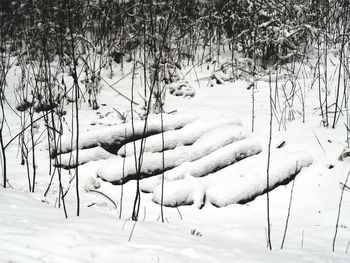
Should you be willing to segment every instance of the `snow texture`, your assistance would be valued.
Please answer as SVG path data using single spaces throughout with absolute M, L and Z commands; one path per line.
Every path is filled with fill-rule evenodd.
M 182 128 L 178 130 L 168 131 L 163 133 L 164 137 L 164 147 L 163 145 L 162 134 L 158 134 L 150 136 L 144 141 L 143 150 L 145 152 L 160 152 L 164 149 L 167 150 L 176 148 L 177 146 L 186 145 L 190 145 L 192 144 L 207 132 L 216 128 L 228 125 L 233 125 L 242 126 L 241 122 L 238 118 L 233 117 L 221 119 L 208 121 L 199 121 L 188 124 Z M 140 151 L 141 140 L 137 140 L 139 141 L 129 143 L 119 150 L 118 155 L 123 156 L 127 156 L 134 155 L 134 146 L 138 155 Z
M 107 149 L 112 152 L 117 152 L 121 145 L 130 141 L 155 134 L 160 133 L 162 128 L 160 115 L 157 115 L 147 120 L 147 128 L 144 132 L 145 121 L 135 121 L 133 126 L 131 122 L 115 126 L 101 128 L 91 131 L 80 132 L 79 137 L 79 143 L 78 148 L 82 149 L 100 146 Z M 197 118 L 193 115 L 165 115 L 163 122 L 163 130 L 165 131 L 177 129 L 181 128 Z M 72 142 L 71 135 L 66 135 L 62 137 L 62 146 L 58 153 L 66 153 L 76 149 L 75 140 L 75 135 L 73 135 L 73 144 Z
M 172 181 L 181 179 L 185 178 L 185 175 L 190 175 L 194 177 L 202 177 L 219 170 L 238 161 L 250 156 L 257 154 L 261 152 L 262 148 L 259 142 L 254 139 L 249 138 L 229 144 L 199 159 L 192 162 L 186 162 L 179 166 L 168 171 L 164 173 L 164 179 L 167 181 Z M 145 192 L 152 192 L 155 187 L 161 184 L 162 179 L 162 175 L 158 175 L 153 177 L 152 177 L 141 180 L 140 185 L 141 190 Z
M 175 96 L 180 96 L 189 98 L 194 97 L 195 93 L 194 88 L 187 83 L 189 82 L 183 81 L 179 81 L 167 85 L 166 87 L 169 89 L 169 93 Z
M 263 157 L 258 166 L 254 166 L 254 159 L 247 163 L 243 163 L 246 165 L 244 170 L 240 166 L 237 170 L 234 165 L 218 172 L 208 179 L 208 186 L 206 193 L 209 202 L 218 207 L 221 207 L 236 203 L 245 203 L 252 200 L 257 196 L 266 192 L 267 188 L 267 159 Z M 271 161 L 269 175 L 269 189 L 273 189 L 284 182 L 293 180 L 303 167 L 307 167 L 311 165 L 313 160 L 310 154 L 306 152 L 282 152 L 276 151 Z M 216 184 L 215 185 L 209 184 L 215 180 Z M 250 166 L 250 170 L 246 168 Z
M 91 161 L 95 161 L 99 160 L 108 159 L 114 156 L 115 156 L 102 148 L 98 146 L 97 147 L 86 149 L 79 150 L 78 157 L 79 158 L 78 165 L 81 165 Z M 73 151 L 69 153 L 58 155 L 58 163 L 54 166 L 60 167 L 64 167 L 62 168 L 68 169 L 76 167 L 76 150 Z
M 247 158 L 247 162 L 242 161 L 227 167 L 206 177 L 200 178 L 194 178 L 190 176 L 185 176 L 185 178 L 180 180 L 164 183 L 164 192 L 161 185 L 157 186 L 153 193 L 153 201 L 160 204 L 163 196 L 163 204 L 167 206 L 190 205 L 194 204 L 199 208 L 203 206 L 206 200 L 215 206 L 221 207 L 237 203 L 245 203 L 254 199 L 258 196 L 265 193 L 267 189 L 266 170 L 266 156 L 264 154 L 253 157 Z M 305 152 L 285 152 L 275 151 L 276 155 L 270 167 L 269 180 L 269 189 L 273 189 L 283 183 L 291 181 L 300 172 L 302 168 L 311 165 L 313 161 L 311 156 Z
M 175 207 L 185 205 L 193 205 L 198 208 L 203 208 L 205 201 L 205 191 L 204 186 L 199 179 L 189 176 L 184 179 L 170 182 L 164 184 L 163 191 L 161 185 L 155 188 L 152 200 L 158 204 L 162 204 L 162 195 L 163 197 L 163 205 L 171 207 Z
M 270 83 L 268 82 L 273 82 L 280 81 L 288 79 L 288 74 L 284 73 L 277 74 L 276 72 L 276 74 L 266 75 L 261 76 L 257 79 L 260 81 L 266 82 Z
M 164 170 L 168 170 L 178 166 L 185 162 L 197 160 L 207 155 L 228 144 L 244 139 L 246 136 L 241 127 L 234 125 L 229 125 L 214 129 L 200 137 L 193 145 L 187 146 L 180 146 L 174 149 L 164 151 Z M 117 184 L 122 183 L 131 179 L 135 179 L 137 174 L 136 165 L 139 165 L 138 157 L 135 165 L 135 156 L 130 156 L 125 158 L 119 157 L 109 159 L 98 169 L 97 174 L 98 176 L 107 181 Z M 142 164 L 140 170 L 140 175 L 146 177 L 155 175 L 161 173 L 163 170 L 163 153 L 159 152 L 153 153 L 149 152 L 145 152 L 141 158 Z

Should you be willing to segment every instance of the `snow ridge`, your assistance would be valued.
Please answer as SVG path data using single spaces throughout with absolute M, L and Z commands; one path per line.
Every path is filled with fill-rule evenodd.
M 240 126 L 233 125 L 229 125 L 216 128 L 201 136 L 193 145 L 185 146 L 180 146 L 174 149 L 164 151 L 164 171 L 171 169 L 189 161 L 194 161 L 207 155 L 228 144 L 244 139 L 247 136 Z M 135 161 L 135 157 L 131 156 L 124 158 L 119 156 L 108 160 L 98 169 L 97 173 L 98 177 L 115 184 L 119 184 L 131 179 L 135 179 L 137 174 Z M 145 152 L 142 157 L 142 163 L 140 172 L 142 176 L 147 177 L 161 173 L 163 170 L 162 157 L 163 157 L 161 152 Z
M 248 138 L 240 141 L 234 142 L 223 147 L 199 159 L 192 162 L 186 162 L 179 166 L 168 171 L 164 173 L 164 177 L 166 181 L 173 181 L 185 178 L 185 175 L 190 175 L 194 177 L 202 177 L 219 170 L 225 167 L 243 159 L 250 156 L 257 154 L 261 152 L 262 148 L 259 142 L 254 139 Z M 154 188 L 160 184 L 162 179 L 162 175 L 158 175 L 153 177 L 152 177 L 141 180 L 140 185 L 142 192 L 152 192 Z
M 119 125 L 101 128 L 91 131 L 80 132 L 79 137 L 79 149 L 83 149 L 98 146 L 109 149 L 112 152 L 117 152 L 122 145 L 130 141 L 156 134 L 161 132 L 162 125 L 160 115 L 149 117 L 147 124 L 147 128 L 144 134 L 144 129 L 145 121 L 142 120 L 134 122 L 133 126 L 131 122 Z M 163 122 L 163 130 L 166 131 L 182 128 L 187 124 L 195 120 L 197 116 L 191 115 L 165 115 Z M 62 138 L 62 144 L 61 148 L 56 150 L 56 153 L 66 153 L 76 149 L 75 140 L 75 134 L 72 141 L 71 135 L 64 135 Z
M 266 154 L 261 154 L 251 157 L 220 170 L 205 177 L 199 178 L 195 178 L 187 174 L 184 179 L 164 183 L 163 200 L 164 206 L 194 205 L 201 209 L 205 202 L 210 202 L 213 206 L 221 207 L 237 203 L 245 203 L 254 199 L 267 191 L 266 178 Z M 313 161 L 311 155 L 306 152 L 292 152 L 277 150 L 273 153 L 274 158 L 270 168 L 269 181 L 269 187 L 270 191 L 280 185 L 291 181 L 303 168 L 311 165 Z M 153 201 L 159 204 L 161 203 L 162 189 L 160 184 L 153 190 Z

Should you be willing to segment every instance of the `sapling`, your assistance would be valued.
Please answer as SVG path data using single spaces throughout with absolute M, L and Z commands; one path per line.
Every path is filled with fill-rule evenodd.
M 270 72 L 269 87 L 269 103 L 270 107 L 269 130 L 268 152 L 267 166 L 266 181 L 266 190 L 267 188 L 266 194 L 266 198 L 267 218 L 267 241 L 269 249 L 272 250 L 271 233 L 270 212 L 270 201 L 269 192 L 270 188 L 269 184 L 270 178 L 269 179 L 270 174 L 270 170 L 271 152 L 272 131 L 273 128 L 272 123 L 273 119 L 272 106 L 272 95 L 271 78 L 271 74 Z M 276 87 L 277 89 L 277 85 L 276 83 Z
M 350 174 L 350 170 L 347 174 L 346 178 L 341 190 L 340 201 L 339 199 L 338 207 L 337 216 L 336 220 L 335 231 L 332 244 L 332 249 L 333 253 L 335 251 L 335 247 L 338 231 L 340 217 L 342 205 L 343 199 L 343 195 L 346 188 L 347 183 L 349 179 Z
M 329 15 L 329 10 L 328 1 L 324 1 L 326 2 L 326 6 L 325 7 L 326 13 L 324 14 L 325 18 L 325 26 L 324 43 L 325 47 L 324 54 L 324 72 L 325 98 L 325 118 L 324 123 L 325 121 L 325 126 L 328 127 L 329 125 L 329 117 L 328 110 L 329 112 L 328 105 L 328 71 L 327 73 L 328 67 L 328 39 Z
M 2 25 L 0 28 L 0 50 L 0 65 L 0 104 L 1 114 L 0 131 L 0 135 L 1 165 L 2 169 L 1 174 L 3 178 L 3 187 L 6 188 L 7 178 L 6 152 L 4 146 L 4 129 L 6 120 L 6 116 L 4 104 L 5 97 L 6 77 L 10 68 L 10 56 L 6 54 L 4 35 L 5 33 Z M 4 19 L 2 11 L 0 11 L 0 17 L 1 23 L 3 26 L 3 19 Z
M 283 249 L 286 236 L 287 232 L 288 226 L 290 215 L 291 208 L 293 195 L 294 187 L 295 183 L 295 179 L 294 177 L 292 184 L 291 189 L 289 202 L 287 215 L 285 225 L 283 236 L 281 244 L 281 249 Z M 299 165 L 296 165 L 296 169 L 298 166 Z
M 77 207 L 76 214 L 78 217 L 80 214 L 80 205 L 79 182 L 79 135 L 80 131 L 79 112 L 79 107 L 80 89 L 78 77 L 78 57 L 77 50 L 78 42 L 76 36 L 76 30 L 79 28 L 75 28 L 75 22 L 74 20 L 77 14 L 72 12 L 79 12 L 72 7 L 80 7 L 77 2 L 77 6 L 75 6 L 70 1 L 68 4 L 67 17 L 68 15 L 68 36 L 67 40 L 71 57 L 70 57 L 72 62 L 70 66 L 71 76 L 73 79 L 73 83 L 72 96 L 74 99 L 74 104 L 72 112 L 72 115 L 74 114 L 74 121 L 72 116 L 72 127 L 75 126 L 75 138 L 72 132 L 72 142 L 74 137 L 75 151 L 75 160 L 76 164 L 75 171 L 75 187 Z
M 338 78 L 337 82 L 336 95 L 334 107 L 334 114 L 332 128 L 334 129 L 337 122 L 337 115 L 339 107 L 338 103 L 339 99 L 340 91 L 342 66 L 344 57 L 344 51 L 346 43 L 345 40 L 345 35 L 347 31 L 348 10 L 348 5 L 346 1 L 343 1 L 343 7 L 345 14 L 344 13 L 344 18 L 342 26 L 343 31 L 341 35 L 341 39 L 340 56 L 339 61 L 340 59 L 339 67 Z

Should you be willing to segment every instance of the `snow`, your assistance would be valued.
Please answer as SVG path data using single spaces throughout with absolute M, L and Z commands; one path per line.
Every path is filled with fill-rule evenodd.
M 187 146 L 180 146 L 174 149 L 164 151 L 164 171 L 180 165 L 185 162 L 196 160 L 226 145 L 236 141 L 241 140 L 246 136 L 241 127 L 234 125 L 229 125 L 213 129 L 201 136 L 194 144 Z M 97 170 L 97 176 L 107 181 L 115 183 L 120 183 L 131 179 L 135 179 L 137 173 L 136 166 L 139 165 L 138 156 L 131 156 L 124 158 L 118 156 L 108 160 Z M 163 153 L 159 152 L 145 152 L 142 157 L 142 163 L 140 173 L 145 176 L 150 176 L 155 175 L 163 171 Z
M 164 179 L 167 181 L 172 181 L 182 179 L 187 175 L 190 175 L 196 177 L 200 177 L 205 176 L 229 165 L 240 160 L 250 156 L 261 152 L 261 146 L 259 142 L 253 139 L 243 139 L 243 140 L 232 143 L 225 146 L 199 159 L 192 162 L 186 162 L 164 173 Z M 158 175 L 150 178 L 143 179 L 140 183 L 141 190 L 145 192 L 152 192 L 154 188 L 160 184 L 162 180 L 162 175 Z
M 350 168 L 349 158 L 338 159 L 346 147 L 347 134 L 343 125 L 346 121 L 346 116 L 340 115 L 336 129 L 322 127 L 320 111 L 314 111 L 318 106 L 318 84 L 312 87 L 311 73 L 306 72 L 296 92 L 303 91 L 304 106 L 297 95 L 290 108 L 295 111 L 295 118 L 288 120 L 282 111 L 276 110 L 273 122 L 273 142 L 270 175 L 271 185 L 275 185 L 286 179 L 291 179 L 297 170 L 285 246 L 283 250 L 279 249 L 284 231 L 292 184 L 280 185 L 270 192 L 272 251 L 266 249 L 266 195 L 260 195 L 266 185 L 267 145 L 269 130 L 269 88 L 266 78 L 258 81 L 255 93 L 255 128 L 253 136 L 243 131 L 251 127 L 251 90 L 247 90 L 247 82 L 237 81 L 209 87 L 206 82 L 214 70 L 211 64 L 209 70 L 198 68 L 199 88 L 194 72 L 188 75 L 189 85 L 195 89 L 195 97 L 188 99 L 168 95 L 164 107 L 166 112 L 177 110 L 177 114 L 164 117 L 193 116 L 197 117 L 179 118 L 170 130 L 179 135 L 181 130 L 199 123 L 207 124 L 236 116 L 241 120 L 242 125 L 218 124 L 218 129 L 209 136 L 206 131 L 196 137 L 191 134 L 181 135 L 194 141 L 192 145 L 185 145 L 179 138 L 166 153 L 176 150 L 181 157 L 181 163 L 201 164 L 203 158 L 215 157 L 217 153 L 231 145 L 255 138 L 260 144 L 262 151 L 230 165 L 215 172 L 215 163 L 206 162 L 203 171 L 196 169 L 191 173 L 182 173 L 179 180 L 165 182 L 165 203 L 178 208 L 164 207 L 164 224 L 160 219 L 160 206 L 152 201 L 160 201 L 161 188 L 159 184 L 153 194 L 141 194 L 139 221 L 135 224 L 130 218 L 135 195 L 137 182 L 132 180 L 123 185 L 114 185 L 97 178 L 98 170 L 110 161 L 102 160 L 106 152 L 91 148 L 116 140 L 117 144 L 124 143 L 125 127 L 131 127 L 116 120 L 119 125 L 102 128 L 96 118 L 96 113 L 83 104 L 81 111 L 81 131 L 85 141 L 79 146 L 86 149 L 80 151 L 79 182 L 81 205 L 81 215 L 76 217 L 75 179 L 71 182 L 72 171 L 62 171 L 63 188 L 70 189 L 65 199 L 69 217 L 65 220 L 62 207 L 58 209 L 59 186 L 56 175 L 50 190 L 43 196 L 51 177 L 48 170 L 48 153 L 40 143 L 37 148 L 36 157 L 37 176 L 36 193 L 28 193 L 25 166 L 20 165 L 21 160 L 15 140 L 6 150 L 8 161 L 8 181 L 14 189 L 0 189 L 0 262 L 168 262 L 277 262 L 349 262 L 350 218 L 350 195 L 348 191 L 344 192 L 335 252 L 331 249 L 342 186 Z M 103 87 L 100 95 L 101 111 L 112 112 L 115 107 L 129 109 L 130 103 L 107 88 Z M 159 181 L 159 171 L 152 170 L 160 167 L 161 157 L 157 143 L 150 143 L 151 135 L 146 139 L 146 147 L 151 160 L 156 161 L 148 168 L 157 176 L 140 180 L 141 184 L 155 178 Z M 4 141 L 8 142 L 20 129 L 18 117 L 5 105 L 11 134 L 4 128 Z M 6 92 L 7 99 L 11 105 L 16 105 L 11 89 L 20 76 L 17 67 L 11 74 Z M 336 83 L 333 79 L 337 66 L 329 62 L 329 101 L 333 100 Z M 289 105 L 282 93 L 290 94 L 288 88 L 284 87 L 284 79 L 277 79 L 281 106 Z M 130 97 L 130 76 L 117 84 L 118 90 Z M 123 158 L 119 156 L 106 167 L 112 171 L 121 168 Z M 238 142 L 225 142 L 228 134 L 239 135 Z M 97 190 L 112 199 L 116 203 L 117 209 L 106 197 L 90 190 Z M 108 79 L 111 84 L 123 76 L 118 70 L 114 79 Z M 106 126 L 115 123 L 113 118 L 100 122 Z M 73 149 L 66 142 L 66 158 Z M 257 196 L 245 205 L 238 202 Z M 280 149 L 274 149 L 284 140 L 286 145 Z M 302 111 L 305 106 L 305 123 L 302 118 Z M 188 157 L 195 156 L 199 158 L 189 162 Z M 283 120 L 283 125 L 277 124 L 276 119 Z M 233 130 L 224 133 L 229 125 Z M 130 170 L 135 171 L 130 159 Z M 222 146 L 214 147 L 219 140 Z M 66 123 L 70 123 L 68 111 Z M 41 132 L 44 126 L 39 121 Z M 97 125 L 91 126 L 92 120 Z
M 233 125 L 242 126 L 241 121 L 236 117 L 229 117 L 231 118 L 226 118 L 208 121 L 198 121 L 188 124 L 182 128 L 177 130 L 164 132 L 163 134 L 164 138 L 164 145 L 163 147 L 162 134 L 158 134 L 150 136 L 145 140 L 143 148 L 143 152 L 160 152 L 164 149 L 173 149 L 178 146 L 185 145 L 190 145 L 192 144 L 207 132 L 215 128 L 224 126 L 229 125 Z M 136 147 L 136 153 L 139 154 L 140 150 L 141 140 L 136 140 L 135 142 L 127 143 L 123 148 L 119 150 L 118 155 L 123 156 L 129 156 L 134 154 L 134 147 Z
M 99 160 L 108 159 L 114 156 L 114 155 L 108 152 L 101 147 L 97 146 L 92 148 L 79 150 L 79 159 L 78 164 L 81 165 L 91 161 L 95 161 Z M 76 165 L 76 150 L 73 151 L 65 154 L 60 154 L 57 159 L 58 163 L 54 165 L 59 166 L 60 166 L 67 169 L 70 168 L 74 168 Z
M 231 165 L 208 176 L 194 180 L 188 175 L 183 179 L 172 182 L 165 182 L 163 192 L 160 184 L 154 189 L 153 196 L 153 200 L 160 204 L 163 197 L 163 204 L 167 206 L 173 206 L 195 204 L 198 208 L 203 206 L 204 198 L 213 205 L 219 207 L 237 203 L 245 203 L 264 193 L 267 188 L 266 169 L 264 161 L 266 161 L 266 156 L 262 155 L 248 158 L 238 163 Z M 269 186 L 272 190 L 280 183 L 286 180 L 292 180 L 295 175 L 299 173 L 302 168 L 312 164 L 312 157 L 305 152 L 283 153 L 278 152 L 270 168 L 269 181 Z
M 209 180 L 205 183 L 208 185 L 206 193 L 209 202 L 216 206 L 221 207 L 236 203 L 245 203 L 253 199 L 257 196 L 265 192 L 267 188 L 266 156 L 263 155 L 246 161 L 250 163 L 244 163 L 245 167 L 250 167 L 252 168 L 243 170 L 241 164 L 236 168 L 234 164 L 226 169 L 221 170 L 207 178 Z M 292 180 L 294 176 L 298 174 L 303 168 L 311 165 L 313 161 L 312 157 L 306 152 L 283 152 L 277 151 L 272 154 L 272 160 L 269 173 L 269 188 L 273 189 L 279 184 L 286 180 Z M 215 180 L 217 183 L 214 185 L 211 183 Z
M 79 149 L 90 148 L 96 146 L 112 147 L 113 151 L 117 151 L 121 145 L 133 139 L 137 139 L 143 136 L 144 132 L 145 121 L 134 121 L 134 128 L 131 123 L 131 122 L 114 126 L 96 129 L 92 131 L 79 132 Z M 180 128 L 193 121 L 197 117 L 193 115 L 164 115 L 163 130 L 166 131 Z M 161 130 L 161 119 L 159 115 L 151 117 L 147 122 L 147 127 L 145 130 L 145 135 L 148 136 L 157 133 Z M 75 134 L 71 139 L 71 134 L 62 136 L 62 146 L 58 153 L 66 153 L 75 149 Z
M 258 77 L 257 81 L 261 81 L 269 83 L 271 80 L 272 84 L 274 82 L 276 82 L 276 80 L 287 80 L 289 76 L 287 75 L 289 74 L 283 73 L 278 73 L 280 74 L 275 73 L 273 74 L 272 74 L 264 76 Z
M 167 85 L 166 87 L 169 91 L 169 93 L 175 96 L 180 96 L 188 98 L 195 96 L 195 92 L 193 87 L 189 86 L 188 82 L 184 81 L 178 81 Z
M 166 206 L 173 207 L 184 205 L 193 205 L 198 208 L 203 208 L 204 204 L 205 191 L 204 186 L 199 179 L 189 176 L 184 179 L 168 182 L 165 183 L 163 188 L 160 184 L 155 188 L 153 192 L 153 196 L 152 200 L 157 203 L 162 204 Z

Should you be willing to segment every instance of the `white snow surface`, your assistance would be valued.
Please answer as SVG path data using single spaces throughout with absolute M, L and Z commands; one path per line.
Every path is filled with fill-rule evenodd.
M 186 162 L 164 173 L 164 178 L 167 181 L 172 181 L 182 179 L 187 175 L 195 177 L 200 177 L 205 176 L 209 174 L 247 157 L 261 152 L 262 148 L 259 142 L 254 139 L 248 138 L 227 145 L 199 159 L 192 162 Z M 161 184 L 162 179 L 163 175 L 158 175 L 153 177 L 147 178 L 140 181 L 140 187 L 142 191 L 147 192 L 152 192 L 155 187 Z
M 262 194 L 267 188 L 267 161 L 266 157 L 263 153 L 261 156 L 256 156 L 249 160 L 243 160 L 243 163 L 237 166 L 233 165 L 221 170 L 207 178 L 206 185 L 206 194 L 209 202 L 218 207 L 226 206 L 232 204 L 246 201 L 259 194 Z M 302 168 L 310 166 L 314 160 L 308 152 L 284 152 L 277 149 L 272 155 L 272 157 L 269 172 L 269 188 L 273 188 L 278 184 L 300 172 Z M 242 168 L 244 162 L 245 169 Z M 212 184 L 215 179 L 216 183 Z M 250 167 L 250 169 L 246 169 L 246 167 Z
M 198 208 L 202 208 L 204 204 L 205 190 L 205 186 L 201 182 L 201 178 L 196 178 L 189 176 L 184 179 L 177 180 L 168 182 L 165 182 L 163 188 L 161 184 L 155 188 L 153 192 L 153 196 L 152 200 L 156 203 L 161 204 L 165 206 L 174 207 L 184 205 L 193 205 Z
M 78 151 L 78 164 L 81 165 L 91 161 L 95 161 L 99 160 L 108 159 L 113 157 L 116 156 L 112 154 L 105 150 L 101 147 L 97 146 L 92 148 L 86 149 L 82 149 Z M 57 159 L 58 163 L 56 166 L 60 166 L 66 168 L 71 168 L 76 166 L 76 150 L 72 151 L 72 152 L 64 154 L 60 154 Z
M 266 164 L 266 159 L 264 155 L 251 157 L 236 164 L 231 165 L 208 176 L 194 180 L 187 176 L 183 179 L 171 182 L 165 182 L 162 191 L 162 185 L 158 185 L 153 192 L 153 199 L 156 203 L 160 203 L 163 197 L 163 204 L 167 206 L 189 205 L 194 204 L 198 207 L 202 207 L 204 200 L 204 196 L 212 204 L 219 207 L 242 202 L 251 199 L 264 192 L 267 188 Z M 297 173 L 303 168 L 312 164 L 312 158 L 307 152 L 286 152 L 276 151 L 276 157 L 270 167 L 269 180 L 269 184 L 270 188 L 274 188 L 277 184 L 282 182 Z
M 323 236 L 330 233 L 325 226 L 307 226 L 303 227 L 304 237 L 304 248 L 300 250 L 301 230 L 291 227 L 286 249 L 269 251 L 265 246 L 264 223 L 255 219 L 262 214 L 253 207 L 245 206 L 231 206 L 219 209 L 211 207 L 201 210 L 185 207 L 181 209 L 183 220 L 175 209 L 165 208 L 167 223 L 163 224 L 156 220 L 160 216 L 151 211 L 155 208 L 148 207 L 148 214 L 142 215 L 145 219 L 136 223 L 133 234 L 129 240 L 134 223 L 126 219 L 118 220 L 116 210 L 103 205 L 89 208 L 85 206 L 79 218 L 72 216 L 65 220 L 62 211 L 40 201 L 39 195 L 35 195 L 0 188 L 0 213 L 1 217 L 0 232 L 0 262 L 22 262 L 31 263 L 44 262 L 61 263 L 104 262 L 109 263 L 118 262 L 129 263 L 136 262 L 151 263 L 156 262 L 179 263 L 186 262 L 193 263 L 200 262 L 217 263 L 237 261 L 242 262 L 347 262 L 349 255 L 339 251 L 332 253 L 327 250 Z M 341 229 L 340 244 L 346 243 L 345 229 Z M 280 231 L 280 225 L 274 220 L 274 231 Z M 298 213 L 293 219 L 298 221 Z M 274 236 L 277 244 L 279 236 Z
M 134 122 L 133 126 L 131 122 L 103 128 L 99 128 L 91 131 L 80 132 L 79 139 L 78 148 L 82 149 L 102 145 L 120 145 L 129 141 L 132 139 L 139 139 L 144 133 L 145 121 L 138 120 Z M 195 120 L 196 116 L 188 114 L 186 115 L 180 115 L 177 114 L 173 115 L 164 115 L 163 124 L 163 130 L 166 131 L 181 128 L 187 124 Z M 161 132 L 162 127 L 160 115 L 156 115 L 147 120 L 147 127 L 145 131 L 146 136 Z M 76 137 L 73 133 L 73 141 L 70 134 L 62 136 L 62 146 L 58 153 L 65 153 L 73 150 L 77 147 L 75 143 Z
M 173 149 L 178 146 L 183 145 L 190 145 L 192 144 L 207 132 L 216 128 L 221 127 L 228 125 L 234 125 L 241 126 L 242 124 L 238 117 L 231 117 L 230 118 L 226 118 L 208 121 L 198 121 L 188 124 L 182 128 L 177 130 L 169 131 L 163 133 L 164 139 L 164 149 Z M 162 134 L 158 134 L 147 137 L 144 141 L 143 152 L 161 152 L 163 149 L 163 143 Z M 129 156 L 134 154 L 134 147 L 136 147 L 136 153 L 139 154 L 141 145 L 141 140 L 135 140 L 137 141 L 128 143 L 122 148 L 118 151 L 118 155 L 125 156 Z
M 226 145 L 236 141 L 242 140 L 246 135 L 240 126 L 232 125 L 226 125 L 228 126 L 219 127 L 208 132 L 201 136 L 194 144 L 187 146 L 180 146 L 171 150 L 164 151 L 164 171 L 178 166 L 185 162 L 197 160 L 209 154 Z M 112 158 L 108 160 L 98 169 L 97 173 L 98 177 L 110 182 L 118 182 L 121 180 L 128 179 L 136 175 L 135 156 L 130 156 L 125 158 L 119 157 Z M 142 163 L 140 171 L 141 174 L 152 175 L 157 174 L 163 170 L 163 153 L 159 152 L 154 153 L 150 152 L 145 152 L 142 157 Z M 136 164 L 139 164 L 138 160 L 139 156 L 136 156 Z

